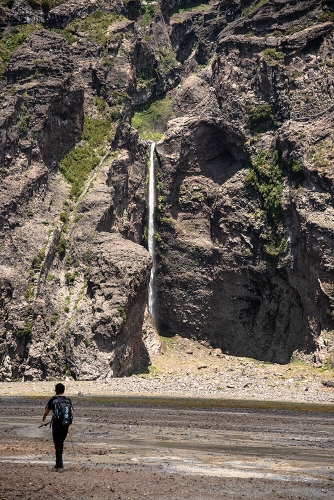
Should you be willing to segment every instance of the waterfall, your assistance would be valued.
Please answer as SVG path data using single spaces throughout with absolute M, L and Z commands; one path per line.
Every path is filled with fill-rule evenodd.
M 154 159 L 155 143 L 152 141 L 150 151 L 149 176 L 149 186 L 148 209 L 148 248 L 149 252 L 152 257 L 153 262 L 151 270 L 149 286 L 148 293 L 148 307 L 149 311 L 155 320 L 154 309 L 155 298 L 154 289 L 154 281 L 156 264 L 154 242 L 154 220 L 155 198 L 155 180 L 154 163 Z

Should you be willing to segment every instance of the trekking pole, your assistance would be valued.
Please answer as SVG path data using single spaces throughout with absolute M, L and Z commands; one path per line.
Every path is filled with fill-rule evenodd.
M 51 420 L 48 422 L 40 425 L 39 428 L 50 425 L 51 428 L 51 426 L 52 420 Z
M 77 470 L 79 470 L 79 465 L 75 451 L 74 446 L 73 440 L 72 439 L 72 435 L 70 429 L 70 427 L 68 428 L 70 439 L 72 446 L 74 457 L 75 457 L 76 465 Z

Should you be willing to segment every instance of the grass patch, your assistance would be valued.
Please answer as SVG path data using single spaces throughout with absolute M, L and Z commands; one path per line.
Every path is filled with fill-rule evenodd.
M 270 257 L 276 258 L 280 255 L 286 252 L 287 248 L 287 239 L 282 237 L 280 234 L 267 233 L 262 236 L 263 243 L 263 247 L 266 254 Z
M 263 55 L 268 62 L 273 65 L 276 64 L 284 62 L 284 53 L 276 50 L 272 48 L 267 48 L 263 50 Z
M 32 24 L 18 25 L 13 27 L 4 35 L 0 35 L 0 77 L 8 63 L 13 52 L 24 43 L 27 38 L 31 33 L 44 29 L 42 25 L 34 23 L 30 23 Z
M 173 337 L 167 337 L 160 335 L 160 339 L 162 342 L 165 348 L 170 349 L 175 348 L 173 347 L 177 346 L 177 340 Z
M 320 16 L 316 21 L 316 19 L 312 19 L 305 23 L 301 25 L 297 24 L 293 24 L 288 27 L 285 32 L 285 36 L 293 35 L 294 34 L 298 32 L 304 31 L 304 30 L 318 22 L 324 22 L 331 19 L 326 19 L 326 14 L 325 17 Z
M 70 269 L 72 267 L 73 263 L 72 257 L 69 255 L 67 255 L 65 259 L 65 265 L 67 269 Z
M 242 10 L 241 16 L 246 16 L 250 14 L 265 3 L 266 3 L 267 0 L 258 0 L 258 1 L 254 3 L 248 7 Z
M 132 126 L 137 129 L 140 135 L 144 139 L 156 142 L 160 140 L 162 136 L 162 132 L 166 130 L 167 124 L 172 115 L 172 96 L 152 102 L 154 103 L 141 106 L 137 108 L 132 119 Z
M 290 162 L 289 166 L 291 171 L 291 179 L 296 188 L 300 186 L 303 182 L 305 178 L 302 166 L 300 161 L 299 160 L 295 160 L 291 162 Z
M 201 12 L 210 10 L 211 6 L 210 3 L 206 2 L 194 2 L 194 3 L 188 6 L 181 8 L 179 8 L 173 12 L 173 15 L 182 14 L 180 13 L 189 12 L 193 12 L 193 11 L 197 12 Z
M 86 142 L 89 147 L 94 148 L 102 145 L 105 141 L 109 134 L 110 130 L 111 122 L 108 120 L 98 120 L 87 116 L 85 117 L 83 131 L 82 136 L 82 140 Z
M 89 40 L 93 42 L 98 43 L 101 47 L 105 48 L 112 35 L 108 33 L 108 29 L 113 23 L 126 20 L 124 16 L 120 14 L 102 11 L 98 10 L 90 14 L 84 19 L 77 19 L 68 24 L 68 26 L 60 32 L 72 43 L 73 39 L 78 32 L 84 32 Z
M 139 373 L 137 374 L 141 377 L 150 376 L 155 376 L 158 374 L 158 370 L 156 366 L 152 365 L 149 365 L 151 366 L 141 368 Z
M 99 164 L 100 158 L 88 145 L 80 148 L 76 148 L 68 153 L 61 161 L 60 165 L 60 169 L 67 181 L 71 184 L 70 197 L 73 199 L 77 199 L 80 195 L 87 179 L 91 171 Z
M 70 198 L 77 199 L 81 194 L 89 175 L 94 168 L 98 166 L 102 158 L 106 151 L 107 143 L 111 136 L 111 122 L 108 120 L 99 120 L 89 117 L 85 117 L 82 138 L 85 144 L 81 147 L 77 147 L 67 153 L 60 163 L 60 170 L 66 179 L 71 185 Z
M 292 357 L 290 361 L 290 365 L 292 365 L 294 367 L 299 367 L 297 368 L 304 367 L 308 367 L 307 363 L 301 359 L 296 356 L 292 356 Z
M 327 11 L 323 13 L 323 14 L 319 16 L 318 21 L 321 22 L 326 22 L 331 21 L 329 22 L 334 22 L 334 12 L 328 11 Z
M 66 223 L 68 223 L 70 218 L 70 216 L 68 212 L 64 211 L 60 213 L 60 218 L 61 222 Z
M 54 31 L 59 34 L 63 36 L 70 45 L 76 42 L 77 38 L 73 32 L 67 27 L 63 29 L 61 29 L 55 28 Z

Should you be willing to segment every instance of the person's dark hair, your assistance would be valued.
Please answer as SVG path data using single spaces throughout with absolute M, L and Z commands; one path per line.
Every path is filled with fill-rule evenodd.
M 55 388 L 56 394 L 61 394 L 65 392 L 65 388 L 64 384 L 60 383 L 59 383 L 55 385 Z

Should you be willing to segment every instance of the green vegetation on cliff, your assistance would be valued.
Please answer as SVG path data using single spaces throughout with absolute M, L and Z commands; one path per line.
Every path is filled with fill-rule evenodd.
M 243 10 L 241 14 L 242 16 L 246 16 L 250 14 L 265 3 L 266 3 L 267 0 L 259 0 L 255 2 L 248 7 Z
M 44 12 L 48 12 L 53 8 L 66 2 L 68 0 L 23 0 L 34 9 L 39 9 L 41 8 Z
M 271 157 L 270 152 L 266 151 L 259 151 L 257 155 L 252 162 L 252 166 L 245 178 L 245 183 L 246 185 L 260 194 L 263 200 L 263 206 L 266 217 L 268 221 L 273 221 L 280 222 L 282 215 L 282 206 L 281 201 L 283 189 L 282 174 L 279 158 L 279 154 L 277 150 Z
M 45 250 L 46 249 L 42 248 L 37 255 L 33 258 L 32 263 L 32 268 L 36 271 L 40 270 L 45 257 Z
M 156 5 L 152 5 L 151 3 L 147 3 L 147 4 L 141 6 L 141 17 L 139 20 L 139 25 L 143 28 L 148 27 L 151 22 L 154 15 L 157 12 L 158 8 Z
M 172 15 L 176 17 L 179 14 L 181 14 L 185 12 L 201 12 L 205 11 L 210 10 L 212 6 L 211 6 L 209 2 L 197 1 L 199 2 L 194 2 L 189 5 L 182 7 L 178 7 L 178 8 L 174 10 Z
M 107 120 L 100 120 L 92 118 L 87 116 L 84 121 L 84 125 L 82 135 L 82 140 L 86 142 L 88 146 L 92 148 L 100 146 L 104 143 L 110 131 L 111 122 Z
M 172 107 L 173 99 L 171 94 L 163 99 L 159 99 L 149 104 L 140 106 L 136 110 L 132 119 L 132 126 L 137 129 L 140 135 L 143 139 L 157 141 L 161 139 L 162 133 L 166 128 L 168 122 L 172 115 Z
M 309 155 L 309 159 L 316 170 L 322 175 L 326 177 L 332 177 L 333 173 L 334 151 L 334 133 L 331 133 L 327 138 L 323 140 L 318 142 L 310 148 Z
M 117 309 L 121 317 L 124 324 L 126 323 L 126 312 L 124 308 L 122 307 L 118 307 Z
M 276 257 L 286 251 L 287 240 L 283 237 L 282 220 L 282 209 L 283 176 L 280 159 L 278 150 L 272 154 L 268 151 L 259 151 L 257 155 L 252 161 L 252 166 L 249 171 L 244 180 L 247 187 L 261 196 L 263 204 L 263 214 L 266 220 L 266 230 L 262 237 L 264 250 L 270 257 Z
M 94 104 L 101 118 L 107 120 L 114 121 L 118 120 L 121 116 L 121 106 L 122 102 L 119 98 L 114 99 L 113 96 L 111 96 L 115 105 L 111 107 L 107 103 L 101 96 L 96 96 L 94 99 Z M 127 95 L 125 92 L 125 96 L 122 101 L 126 99 Z
M 156 74 L 154 69 L 146 67 L 147 68 L 137 68 L 136 71 L 136 82 L 137 88 L 143 88 L 155 82 Z
M 16 336 L 20 338 L 24 338 L 25 342 L 27 343 L 31 340 L 32 332 L 32 323 L 29 321 L 27 321 L 24 327 L 24 328 L 17 330 L 16 335 Z
M 277 51 L 273 48 L 267 48 L 263 50 L 263 55 L 270 65 L 276 65 L 276 64 L 284 62 L 284 53 L 280 51 Z
M 291 179 L 295 187 L 299 187 L 302 183 L 304 180 L 304 174 L 302 166 L 299 160 L 294 160 L 289 164 L 291 172 Z
M 109 33 L 108 28 L 115 22 L 126 20 L 126 18 L 120 14 L 101 11 L 95 11 L 87 16 L 85 19 L 77 19 L 68 24 L 68 26 L 60 32 L 70 41 L 75 41 L 74 35 L 80 32 L 85 33 L 88 39 L 93 42 L 99 43 L 102 47 L 106 47 L 107 44 L 112 35 Z
M 158 55 L 159 61 L 159 69 L 162 73 L 166 75 L 167 74 L 174 68 L 176 68 L 179 64 L 177 60 L 171 44 L 165 46 L 160 44 L 158 47 L 159 49 Z
M 334 12 L 328 11 L 327 11 L 323 13 L 323 14 L 319 16 L 318 21 L 321 22 L 326 22 L 331 21 L 329 22 L 334 22 Z
M 263 132 L 267 130 L 274 125 L 274 117 L 271 105 L 268 103 L 262 103 L 255 106 L 250 106 L 248 109 L 248 123 L 249 127 L 252 132 Z
M 99 120 L 87 116 L 85 118 L 82 136 L 83 144 L 81 147 L 77 147 L 67 153 L 60 163 L 60 170 L 63 174 L 65 178 L 71 185 L 70 197 L 76 199 L 80 196 L 90 173 L 100 162 L 107 149 L 107 144 L 108 140 L 111 136 L 111 122 L 107 120 Z
M 35 292 L 34 291 L 34 282 L 32 277 L 31 277 L 28 283 L 27 289 L 25 295 L 25 299 L 26 297 L 27 302 L 31 302 L 33 301 Z
M 32 33 L 39 30 L 44 29 L 42 25 L 35 23 L 23 25 L 18 25 L 13 27 L 8 31 L 4 34 L 0 35 L 0 77 L 11 56 L 15 49 L 21 46 L 25 41 L 28 36 Z

